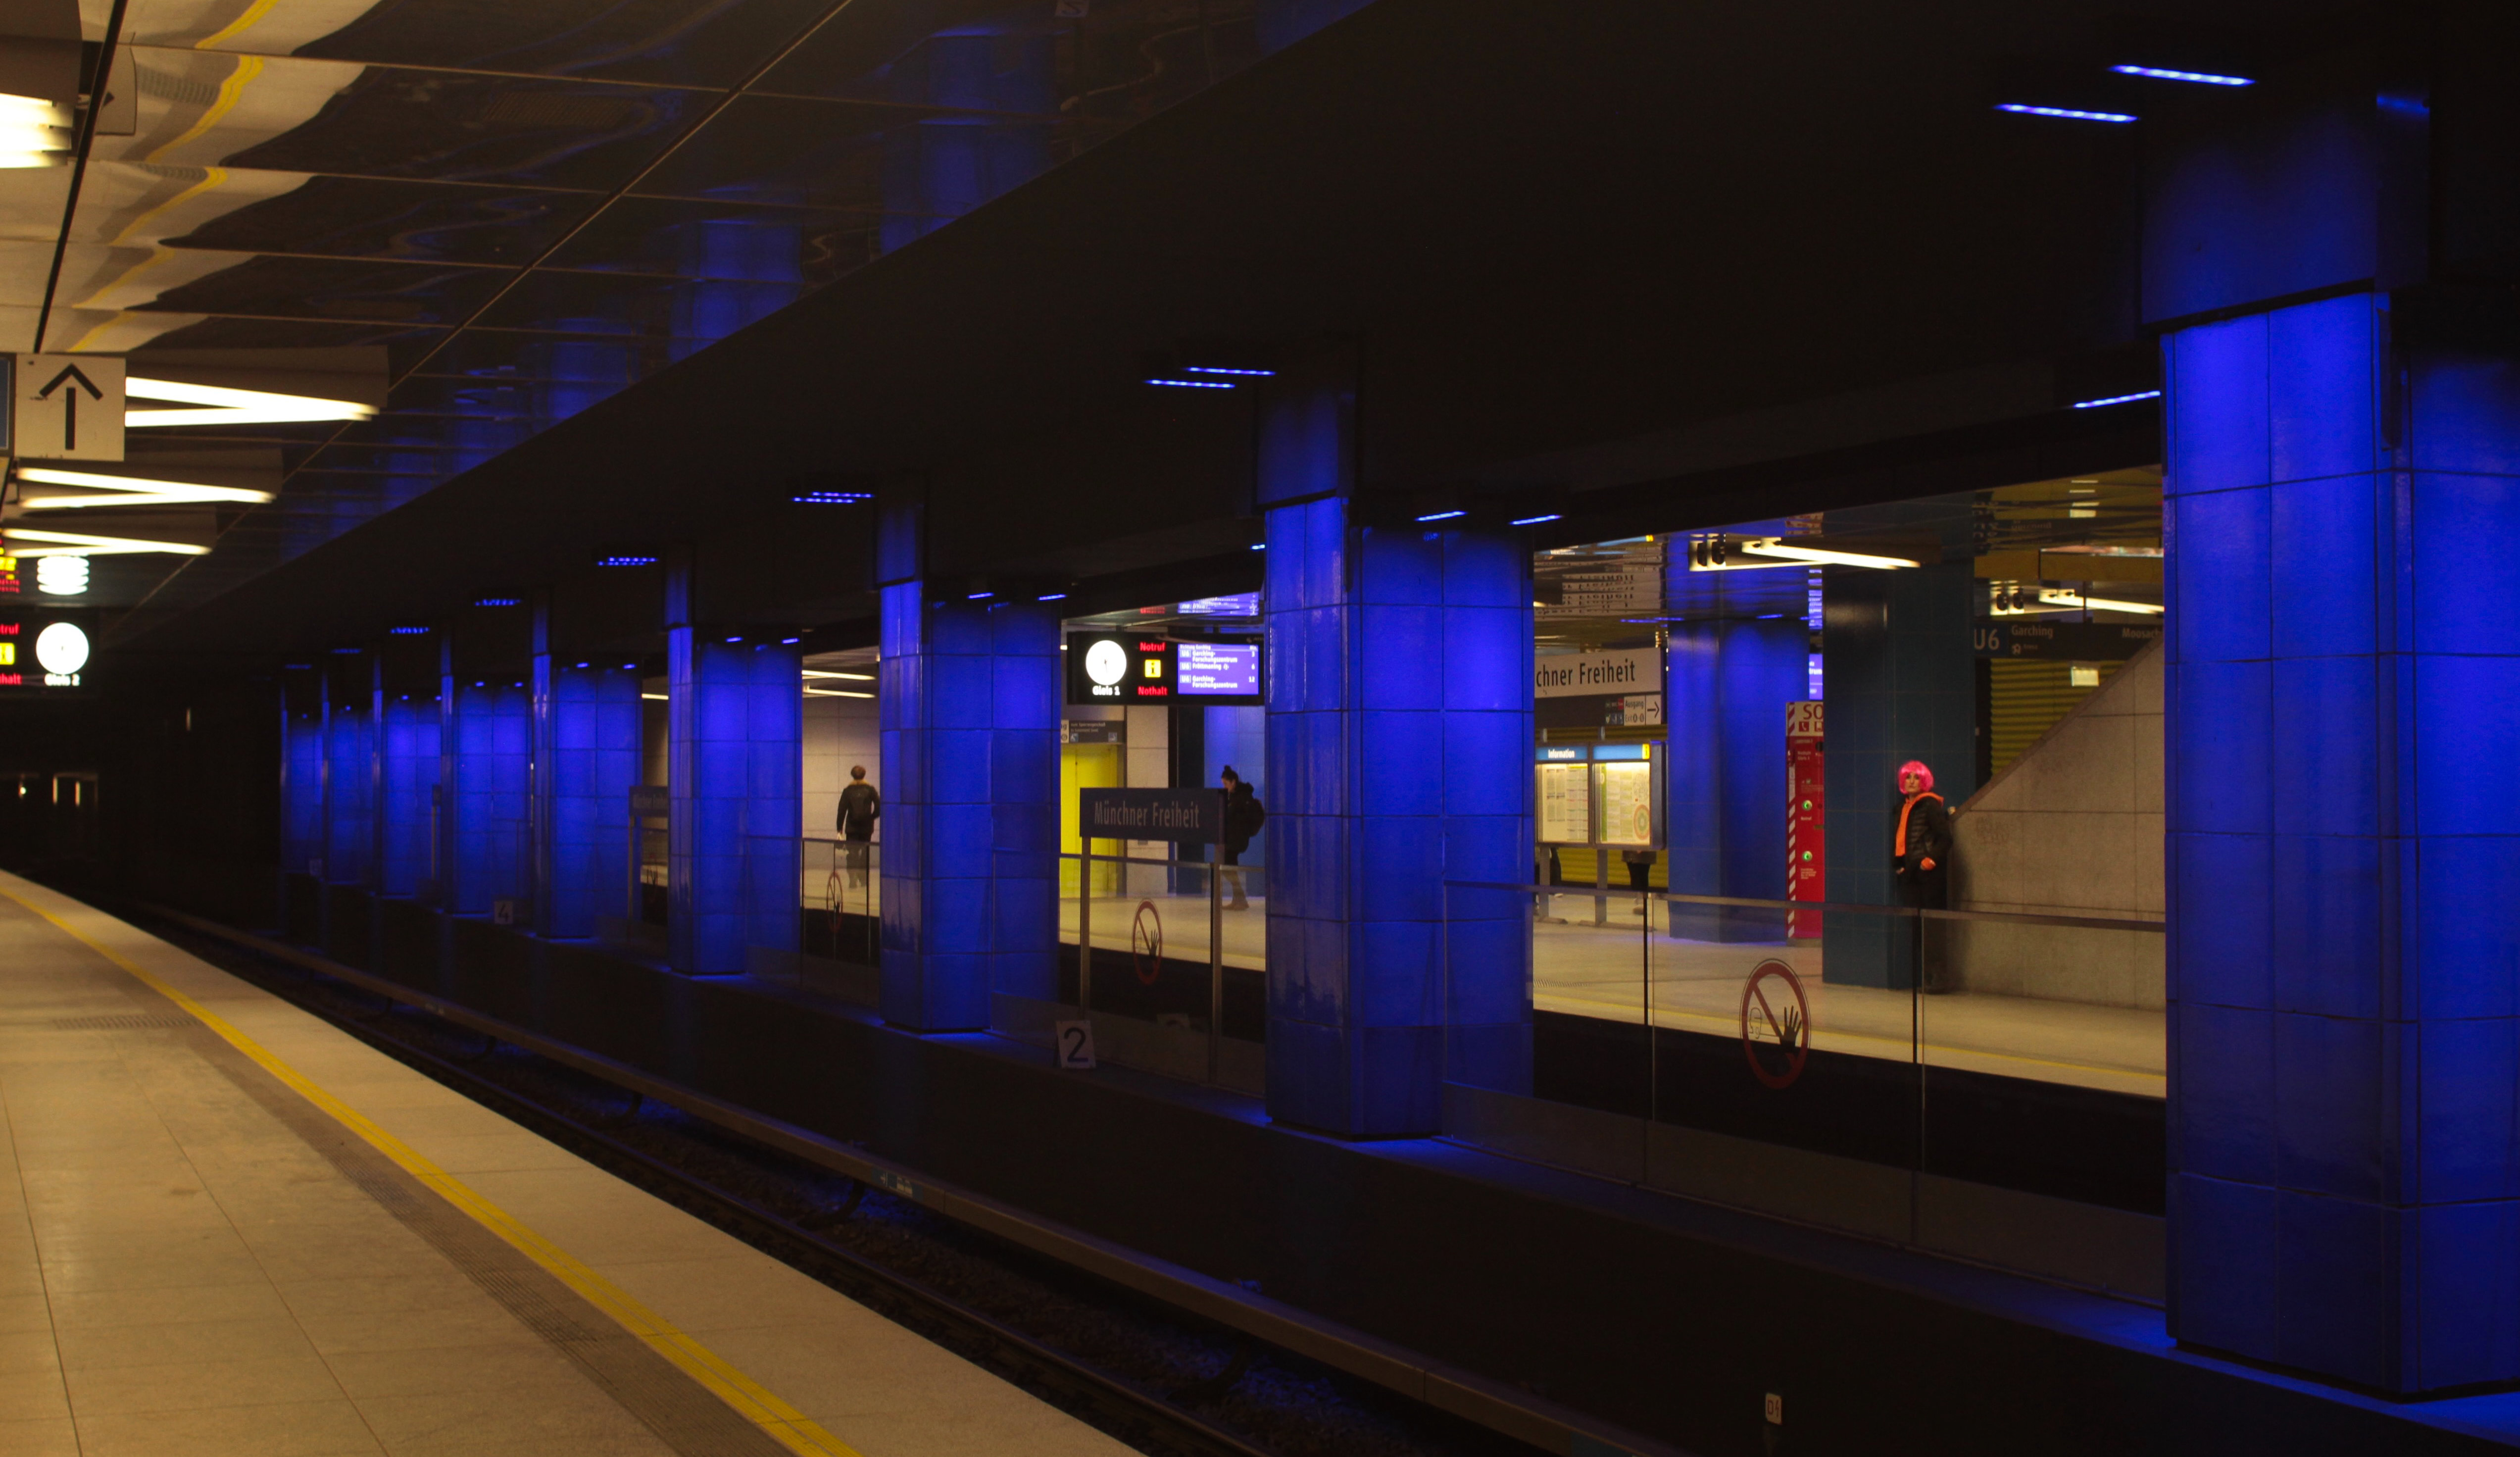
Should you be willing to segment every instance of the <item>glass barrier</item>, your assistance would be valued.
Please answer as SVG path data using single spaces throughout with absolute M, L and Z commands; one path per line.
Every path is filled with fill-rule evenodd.
M 1523 1155 L 1642 1178 L 1652 1127 L 1683 1128 L 2116 1207 L 2156 1212 L 2161 1207 L 2166 1047 L 2161 997 L 2165 930 L 2159 922 L 1455 882 L 1447 885 L 1449 1039 L 1445 1076 L 1453 1084 L 1639 1119 L 1645 1127 L 1626 1136 L 1593 1125 L 1515 1115 Z M 1475 1007 L 1504 997 L 1520 940 L 1529 950 L 1527 1057 L 1480 1026 Z

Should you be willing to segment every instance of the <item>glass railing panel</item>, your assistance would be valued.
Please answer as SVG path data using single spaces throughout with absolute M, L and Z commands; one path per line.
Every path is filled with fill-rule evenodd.
M 1924 1068 L 1924 1168 L 1930 1172 L 2150 1212 L 2162 1207 L 2167 1057 L 2164 1005 L 2166 937 L 2160 922 L 2116 915 L 2082 916 L 1929 911 L 1921 917 L 1918 1042 Z
M 1664 893 L 1653 897 L 1657 925 L 1647 939 L 1654 1032 L 1654 1117 L 1657 1122 L 1896 1166 L 1913 1165 L 1919 1123 L 1913 998 L 1893 949 L 1905 935 L 1913 915 L 1896 908 L 1832 906 L 1823 917 L 1793 909 L 1786 902 Z

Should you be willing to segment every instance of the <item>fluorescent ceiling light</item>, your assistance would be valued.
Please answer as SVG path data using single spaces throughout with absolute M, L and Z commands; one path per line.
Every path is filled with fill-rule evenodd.
M 871 699 L 877 696 L 870 693 L 842 690 L 818 689 L 809 687 L 803 690 L 804 696 L 843 697 L 857 699 Z
M 1887 569 L 1916 568 L 1920 563 L 1908 559 L 1786 545 L 1774 538 L 1743 540 L 1738 549 L 1748 555 L 1780 558 L 1793 562 L 1810 562 Z
M 126 410 L 125 428 L 140 428 L 365 420 L 377 415 L 376 408 L 355 402 L 133 377 L 126 380 L 126 394 L 134 398 L 174 401 L 203 408 Z
M 1276 374 L 1275 370 L 1189 365 L 1183 367 L 1186 373 L 1267 378 L 1273 378 Z
M 2155 389 L 2075 402 L 2070 407 L 2076 409 L 2089 409 L 2158 398 L 2162 397 L 2162 390 Z
M 36 151 L 8 150 L 0 152 L 0 169 L 28 169 L 58 166 L 65 163 L 61 154 Z
M 1429 514 L 1418 516 L 1415 520 L 1419 523 L 1428 523 L 1458 518 L 1464 516 L 1465 512 L 1462 510 L 1448 510 Z
M 1198 381 L 1161 378 L 1148 378 L 1144 382 L 1150 386 L 1211 389 L 1237 389 L 1237 385 L 1220 381 Z
M 2160 605 L 2091 597 L 2066 589 L 2042 589 L 2038 595 L 2041 603 L 2048 606 L 2133 613 L 2148 615 L 2162 615 L 2166 609 Z
M 2132 114 L 2020 104 L 1998 104 L 1997 110 L 2008 113 L 2056 118 L 2084 120 L 2116 124 L 2132 123 L 2139 118 Z
M 36 483 L 97 488 L 122 495 L 55 498 L 22 502 L 27 509 L 56 509 L 74 506 L 189 503 L 220 501 L 258 504 L 274 500 L 273 493 L 259 490 L 61 470 L 48 467 L 21 466 L 17 474 L 21 480 Z
M 660 693 L 642 692 L 641 696 L 643 700 L 655 701 L 669 701 L 669 694 Z M 475 687 L 482 686 L 476 683 Z
M 2162 68 L 2132 65 L 2117 65 L 2110 68 L 2114 72 L 2133 76 L 2229 87 L 2245 87 L 2255 84 L 2253 79 L 2230 75 Z
M 835 679 L 857 681 L 875 681 L 875 675 L 844 671 L 804 669 L 801 674 L 807 679 Z
M 1519 526 L 1536 524 L 1562 520 L 1561 515 L 1552 513 L 1510 521 L 1509 525 Z
M 43 543 L 31 549 L 18 549 L 14 555 L 38 558 L 53 555 L 82 555 L 164 553 L 188 556 L 207 555 L 211 548 L 193 544 L 17 527 L 5 527 L 5 533 L 11 540 Z

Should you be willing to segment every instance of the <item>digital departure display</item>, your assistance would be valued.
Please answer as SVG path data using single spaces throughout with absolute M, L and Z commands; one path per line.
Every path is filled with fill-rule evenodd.
M 1255 697 L 1261 693 L 1259 645 L 1183 641 L 1177 645 L 1175 673 L 1178 693 L 1186 698 Z

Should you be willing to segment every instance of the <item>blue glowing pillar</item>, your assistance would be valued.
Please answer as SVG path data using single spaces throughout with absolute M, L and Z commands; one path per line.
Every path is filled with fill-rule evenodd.
M 797 937 L 801 819 L 801 661 L 794 646 L 710 633 L 686 622 L 668 628 L 668 743 L 671 814 L 668 829 L 671 965 L 686 975 L 735 975 L 747 971 L 750 946 L 792 952 Z M 688 604 L 688 584 L 668 589 L 678 604 Z
M 375 830 L 372 821 L 375 769 L 372 758 L 371 716 L 362 704 L 347 701 L 338 686 L 328 684 L 325 723 L 325 845 L 322 857 L 325 881 L 338 885 L 366 885 L 372 873 Z
M 635 669 L 589 661 L 549 667 L 546 705 L 548 736 L 538 786 L 544 797 L 539 822 L 545 827 L 545 868 L 539 879 L 549 891 L 537 908 L 541 934 L 580 938 L 596 935 L 598 917 L 622 915 L 628 882 L 628 792 L 640 782 L 641 680 Z
M 887 1022 L 924 1031 L 989 1026 L 992 992 L 1047 1002 L 1058 996 L 1057 849 L 1060 674 L 1058 615 L 1039 603 L 928 599 L 925 581 L 914 578 L 882 586 L 879 700 L 883 812 L 881 1009 Z
M 1411 1136 L 1435 1130 L 1444 1078 L 1508 1089 L 1529 1086 L 1528 896 L 1508 890 L 1446 890 L 1446 880 L 1522 885 L 1531 865 L 1532 636 L 1528 550 L 1516 532 L 1359 524 L 1335 483 L 1346 474 L 1348 412 L 1328 389 L 1283 396 L 1264 410 L 1260 491 L 1267 510 L 1268 780 L 1274 787 L 1268 941 L 1268 1107 L 1273 1117 L 1345 1136 Z
M 283 845 L 281 867 L 286 874 L 305 874 L 321 878 L 326 832 L 325 780 L 325 716 L 320 680 L 308 682 L 294 674 L 282 698 L 284 742 L 283 778 Z
M 2170 557 L 2168 744 L 2172 1189 L 2171 1325 L 2179 1339 L 2393 1391 L 2520 1380 L 2520 360 L 2428 339 L 2385 295 L 2357 295 L 2180 330 L 2165 340 Z
M 377 810 L 376 888 L 382 896 L 408 897 L 420 894 L 430 878 L 432 861 L 432 810 L 439 773 L 438 713 L 435 702 L 385 693 L 380 671 L 374 708 Z
M 1808 629 L 1800 619 L 1743 619 L 1682 624 L 1672 629 L 1667 656 L 1668 760 L 1665 765 L 1668 887 L 1675 892 L 1782 900 L 1788 887 L 1785 853 L 1787 784 L 1784 734 L 1786 706 L 1808 694 Z M 1672 933 L 1691 939 L 1775 940 L 1783 935 L 1779 914 L 1731 908 L 1673 906 Z
M 452 850 L 444 865 L 443 905 L 455 915 L 490 916 L 496 901 L 521 899 L 530 879 L 530 848 L 527 838 L 532 726 L 530 697 L 520 683 L 486 679 L 465 681 L 441 678 L 448 720 L 441 728 L 451 770 L 442 792 Z

